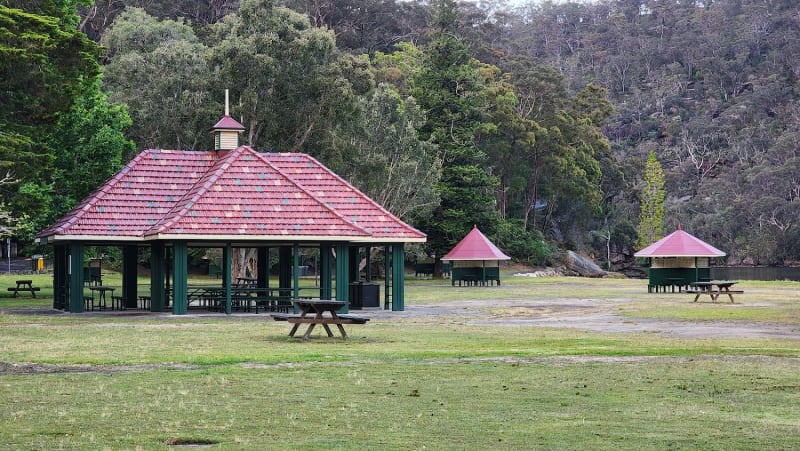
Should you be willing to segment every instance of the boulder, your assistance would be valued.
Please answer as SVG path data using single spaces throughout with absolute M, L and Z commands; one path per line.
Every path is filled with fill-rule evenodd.
M 566 267 L 584 277 L 604 277 L 607 273 L 590 259 L 582 256 L 572 251 L 567 251 Z

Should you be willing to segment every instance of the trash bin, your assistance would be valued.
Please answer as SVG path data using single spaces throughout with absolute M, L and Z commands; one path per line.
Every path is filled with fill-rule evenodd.
M 358 282 L 354 282 L 349 284 L 349 308 L 352 309 L 358 310 L 363 308 L 362 299 L 362 288 L 363 283 Z
M 380 305 L 379 284 L 369 283 L 362 283 L 361 286 L 361 306 L 365 308 L 372 307 L 379 307 Z

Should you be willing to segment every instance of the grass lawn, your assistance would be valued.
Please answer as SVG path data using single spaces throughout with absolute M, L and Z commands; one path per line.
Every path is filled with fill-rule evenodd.
M 288 325 L 265 316 L 149 316 L 0 314 L 0 449 L 164 449 L 180 445 L 210 445 L 211 449 L 737 449 L 793 449 L 800 441 L 800 340 L 737 337 L 687 339 L 652 333 L 592 333 L 576 329 L 505 325 L 473 325 L 454 312 L 450 317 L 434 319 L 380 317 L 362 326 L 349 326 L 350 341 L 314 335 L 308 342 L 287 338 Z M 737 304 L 690 304 L 687 295 L 647 294 L 645 281 L 606 279 L 504 277 L 502 287 L 453 287 L 440 280 L 415 280 L 412 276 L 406 286 L 406 307 L 444 305 L 449 302 L 482 303 L 494 299 L 521 301 L 573 299 L 614 312 L 630 320 L 741 321 L 800 328 L 797 282 L 744 282 L 736 286 L 746 292 Z M 0 297 L 0 309 L 17 309 L 52 305 L 49 276 L 0 276 L 0 289 L 21 278 L 33 278 L 42 289 L 37 299 Z M 513 309 L 486 307 L 487 317 L 513 315 Z M 114 285 L 113 275 L 103 283 Z

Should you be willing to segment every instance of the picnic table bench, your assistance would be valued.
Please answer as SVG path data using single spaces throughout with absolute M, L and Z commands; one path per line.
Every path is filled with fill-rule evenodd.
M 712 302 L 716 302 L 720 295 L 727 295 L 731 303 L 734 303 L 734 294 L 741 294 L 745 292 L 742 290 L 733 290 L 729 289 L 737 282 L 733 281 L 715 281 L 707 281 L 695 282 L 689 285 L 689 289 L 685 290 L 685 293 L 695 295 L 693 302 L 697 302 L 701 295 L 707 295 L 711 297 Z
M 13 292 L 13 297 L 17 297 L 20 292 L 30 292 L 32 297 L 36 297 L 35 291 L 40 291 L 40 287 L 32 287 L 32 280 L 16 280 L 16 287 L 8 287 L 7 290 Z
M 277 321 L 286 321 L 294 326 L 288 335 L 293 338 L 301 324 L 307 324 L 307 328 L 302 338 L 306 341 L 317 324 L 322 325 L 329 337 L 334 337 L 329 325 L 336 325 L 343 338 L 347 340 L 347 334 L 343 326 L 346 324 L 365 324 L 370 318 L 347 315 L 338 315 L 335 311 L 346 305 L 344 301 L 321 300 L 292 300 L 293 304 L 297 306 L 301 312 L 299 315 L 287 314 L 272 314 L 273 319 Z

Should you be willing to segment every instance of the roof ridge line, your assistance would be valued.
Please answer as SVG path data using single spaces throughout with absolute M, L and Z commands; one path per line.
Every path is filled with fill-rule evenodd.
M 336 210 L 329 206 L 329 204 L 323 201 L 318 197 L 309 189 L 300 183 L 266 158 L 265 154 L 253 151 L 254 153 L 283 177 L 300 189 L 307 195 L 324 208 L 343 221 L 368 236 L 373 236 L 373 234 L 365 228 L 348 219 Z M 295 152 L 290 152 L 289 155 L 301 155 L 312 160 L 321 167 L 327 169 L 326 167 L 308 155 Z M 351 186 L 349 183 L 347 185 Z
M 313 161 L 321 168 L 333 177 L 355 190 L 359 195 L 370 203 L 408 229 L 425 236 L 426 234 L 407 223 L 389 211 L 379 203 L 375 201 L 372 197 L 368 196 L 355 186 L 344 179 L 310 155 L 305 154 L 301 154 Z
M 185 192 L 181 198 L 177 200 L 167 213 L 161 216 L 161 219 L 148 229 L 143 235 L 146 236 L 159 233 L 159 231 L 170 227 L 184 218 L 186 213 L 190 209 L 186 205 L 187 196 L 191 193 L 195 194 L 189 200 L 193 206 L 198 199 L 204 195 L 213 184 L 214 181 L 218 180 L 225 171 L 230 165 L 229 157 L 240 149 L 247 146 L 239 146 L 238 148 L 228 152 L 224 157 L 218 158 L 216 162 L 207 170 L 203 176 L 198 178 L 195 184 Z M 202 186 L 195 192 L 195 188 L 202 183 Z

